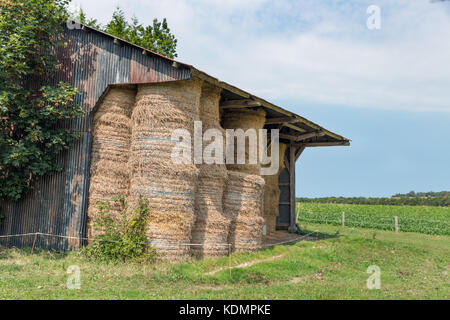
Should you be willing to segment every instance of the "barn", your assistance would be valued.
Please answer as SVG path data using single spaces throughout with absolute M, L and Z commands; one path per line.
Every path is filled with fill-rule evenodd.
M 199 245 L 194 253 L 201 256 L 222 254 L 222 244 L 232 244 L 235 250 L 256 250 L 265 241 L 271 241 L 297 231 L 295 205 L 295 163 L 307 147 L 349 146 L 349 140 L 289 111 L 213 77 L 190 65 L 176 61 L 87 26 L 82 25 L 78 28 L 66 28 L 64 32 L 65 45 L 56 52 L 63 68 L 53 80 L 55 84 L 61 81 L 69 82 L 81 92 L 76 102 L 82 105 L 86 113 L 84 117 L 74 120 L 71 125 L 81 136 L 72 149 L 56 159 L 66 168 L 61 172 L 35 182 L 32 192 L 18 202 L 0 202 L 0 245 L 20 247 L 33 246 L 61 251 L 77 249 L 85 243 L 85 238 L 95 236 L 90 228 L 90 222 L 96 213 L 95 202 L 117 195 L 126 195 L 132 203 L 139 193 L 150 200 L 153 214 L 148 231 L 149 242 L 170 256 L 180 256 L 193 254 L 181 244 L 192 243 Z M 281 169 L 271 177 L 257 175 L 261 165 L 168 165 L 170 128 L 183 123 L 190 128 L 196 119 L 203 122 L 203 130 L 214 128 L 221 130 L 240 128 L 279 129 Z M 37 232 L 43 234 L 36 238 L 31 235 Z

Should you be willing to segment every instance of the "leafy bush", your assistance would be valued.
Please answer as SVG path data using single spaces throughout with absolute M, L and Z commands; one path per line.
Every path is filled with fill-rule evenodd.
M 148 210 L 147 202 L 140 198 L 138 203 L 138 207 L 130 210 L 126 202 L 123 197 L 113 199 L 114 204 L 120 208 L 119 215 L 114 215 L 110 213 L 110 205 L 106 202 L 98 202 L 97 207 L 99 211 L 98 217 L 93 220 L 93 226 L 95 231 L 100 233 L 91 244 L 83 249 L 84 254 L 89 258 L 97 259 L 102 261 L 123 262 L 132 262 L 143 263 L 155 261 L 156 253 L 147 242 L 146 233 Z
M 69 1 L 63 0 L 0 0 L 0 199 L 18 200 L 28 191 L 35 177 L 51 174 L 63 168 L 56 161 L 57 156 L 71 145 L 79 136 L 70 129 L 70 121 L 83 114 L 82 107 L 73 102 L 78 91 L 70 85 L 62 82 L 53 87 L 50 81 L 59 70 L 59 64 L 53 53 L 62 43 L 60 37 L 63 22 L 67 20 L 66 8 Z

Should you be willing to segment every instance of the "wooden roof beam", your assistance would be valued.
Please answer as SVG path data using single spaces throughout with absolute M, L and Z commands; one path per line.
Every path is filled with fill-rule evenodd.
M 297 137 L 296 135 L 293 135 L 280 133 L 279 135 L 279 139 L 280 138 L 292 141 L 296 141 Z
M 294 130 L 302 133 L 306 132 L 306 130 L 292 124 L 288 123 L 283 123 L 283 126 L 288 127 Z
M 285 134 L 281 133 L 279 135 L 280 138 L 290 140 L 293 142 L 297 142 L 304 141 L 304 140 L 316 137 L 321 137 L 327 135 L 323 132 L 319 131 L 320 132 L 313 132 L 307 133 L 300 135 Z
M 265 124 L 268 125 L 275 124 L 292 123 L 298 123 L 299 121 L 298 119 L 290 117 L 280 117 L 278 118 L 269 118 L 267 119 Z
M 351 142 L 347 141 L 337 141 L 335 142 L 321 142 L 303 143 L 296 143 L 295 146 L 298 147 L 315 147 L 334 146 L 349 146 Z
M 324 132 L 320 131 L 316 132 L 307 133 L 297 136 L 296 142 L 304 141 L 304 140 L 316 137 L 322 137 L 326 135 Z
M 220 108 L 225 109 L 235 109 L 252 107 L 256 107 L 261 106 L 261 103 L 250 99 L 243 99 L 239 100 L 231 100 L 223 102 L 220 104 Z

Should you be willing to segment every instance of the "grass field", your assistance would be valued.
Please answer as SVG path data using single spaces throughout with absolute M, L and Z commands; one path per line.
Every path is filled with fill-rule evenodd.
M 394 230 L 394 217 L 398 215 L 400 231 L 413 232 L 440 235 L 450 235 L 450 207 L 412 206 L 369 205 L 341 204 L 307 203 L 298 203 L 298 211 L 300 222 L 321 223 L 335 225 L 341 225 L 342 212 L 345 212 L 345 225 L 351 227 L 358 227 L 371 228 L 385 230 Z
M 308 224 L 302 226 L 305 231 L 317 230 L 318 241 L 301 241 L 293 245 L 279 246 L 251 254 L 232 254 L 232 266 L 247 263 L 247 267 L 231 270 L 227 269 L 228 257 L 183 263 L 171 264 L 161 262 L 151 265 L 120 264 L 116 265 L 87 261 L 77 253 L 61 254 L 41 252 L 30 258 L 29 251 L 13 249 L 0 249 L 0 299 L 449 299 L 450 237 L 408 233 L 396 233 L 385 231 Z M 370 290 L 366 287 L 367 267 L 377 265 L 381 270 L 381 290 Z M 69 290 L 66 286 L 68 275 L 65 270 L 72 265 L 80 266 L 81 273 L 81 290 Z

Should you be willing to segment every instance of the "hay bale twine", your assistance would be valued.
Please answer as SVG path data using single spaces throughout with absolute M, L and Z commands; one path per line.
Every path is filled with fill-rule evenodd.
M 199 171 L 198 186 L 195 201 L 195 214 L 196 218 L 195 223 L 192 229 L 192 243 L 200 246 L 192 246 L 192 252 L 195 257 L 200 258 L 207 256 L 215 256 L 226 255 L 228 252 L 227 240 L 230 221 L 224 214 L 223 209 L 223 196 L 227 175 L 227 170 L 225 164 L 198 164 Z M 220 125 L 219 104 L 221 89 L 208 85 L 204 85 L 202 91 L 200 102 L 200 121 L 202 121 L 203 133 L 207 130 L 213 128 L 224 132 Z
M 287 144 L 281 143 L 279 145 L 279 169 L 277 173 L 273 175 L 267 175 L 263 177 L 265 181 L 264 192 L 263 199 L 264 197 L 264 218 L 267 232 L 266 236 L 270 236 L 272 234 L 276 231 L 276 219 L 279 214 L 279 201 L 280 197 L 279 178 L 281 171 L 285 168 L 284 163 L 284 156 L 287 148 Z M 271 152 L 270 147 L 268 152 Z
M 131 114 L 135 99 L 135 90 L 129 89 L 119 89 L 115 88 L 110 90 L 99 106 L 93 120 L 93 138 L 91 154 L 90 179 L 88 216 L 88 233 L 89 237 L 95 237 L 98 232 L 94 231 L 92 222 L 98 215 L 97 203 L 100 201 L 109 203 L 111 207 L 110 214 L 118 214 L 120 207 L 111 199 L 121 196 L 127 196 L 129 187 L 129 175 L 127 166 L 122 165 L 128 162 L 131 132 Z
M 234 251 L 254 251 L 260 249 L 262 244 L 263 227 L 264 221 L 262 214 L 262 196 L 263 188 L 265 183 L 263 177 L 256 175 L 252 175 L 244 172 L 228 171 L 227 187 L 224 196 L 224 213 L 231 221 L 228 238 L 228 242 L 231 244 Z
M 191 231 L 194 221 L 194 198 L 197 184 L 198 170 L 194 164 L 174 164 L 171 157 L 175 142 L 171 141 L 172 132 L 176 129 L 187 129 L 193 137 L 194 121 L 199 119 L 199 104 L 202 84 L 200 80 L 192 80 L 143 85 L 139 85 L 136 100 L 136 104 L 131 117 L 132 126 L 131 149 L 129 164 L 131 174 L 130 189 L 130 203 L 136 203 L 140 194 L 148 200 L 149 210 L 149 222 L 147 230 L 147 236 L 152 245 L 168 259 L 184 259 L 189 255 L 190 247 L 185 245 L 191 242 Z
M 263 129 L 266 119 L 266 112 L 262 110 L 257 110 L 239 109 L 224 113 L 222 116 L 222 127 L 225 129 L 241 129 L 245 132 L 249 129 L 255 129 L 259 138 L 259 129 Z M 258 147 L 257 164 L 249 164 L 249 139 L 246 137 L 245 156 L 245 164 L 228 164 L 226 169 L 234 171 L 245 172 L 251 174 L 260 175 L 261 164 L 259 158 L 259 149 Z M 235 163 L 236 163 L 238 149 L 236 143 L 237 138 L 235 140 Z M 258 137 L 257 141 L 258 144 Z

